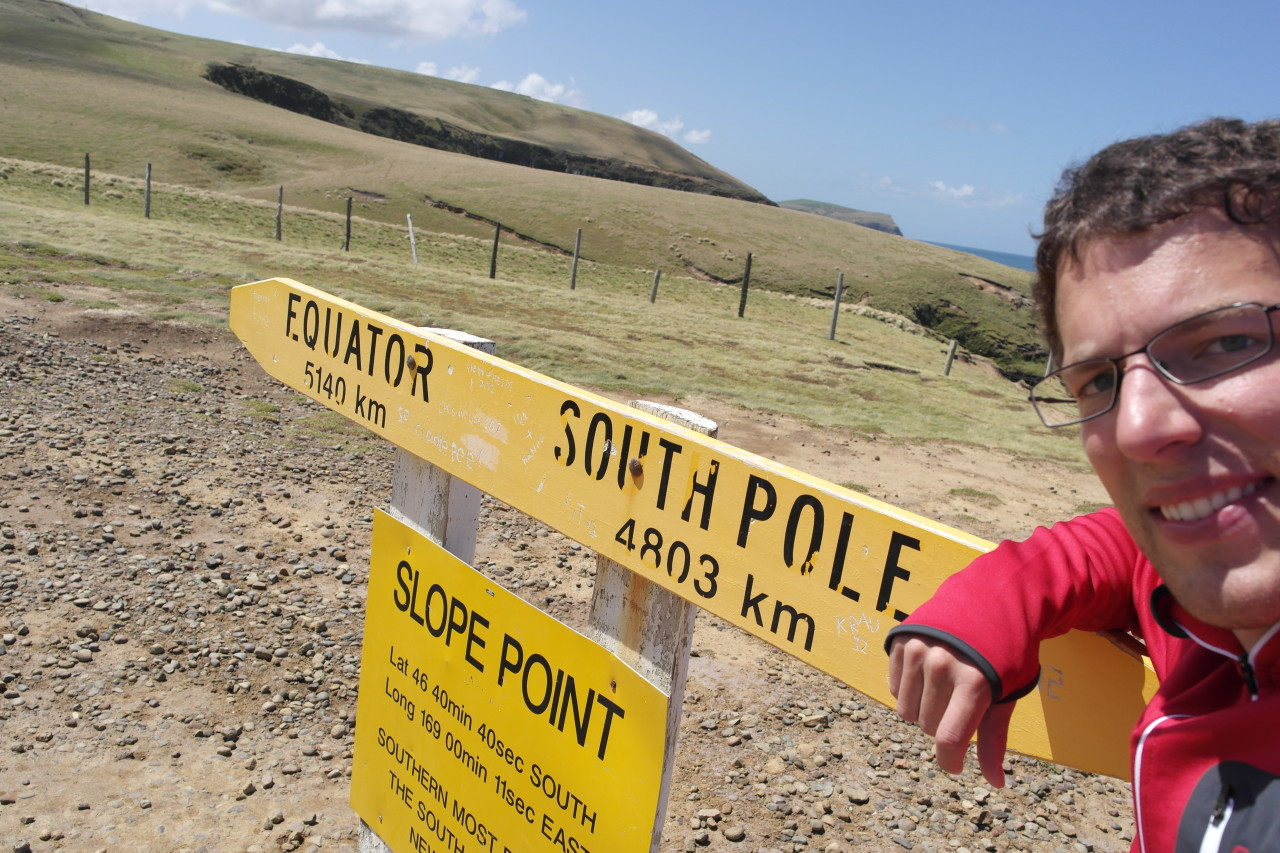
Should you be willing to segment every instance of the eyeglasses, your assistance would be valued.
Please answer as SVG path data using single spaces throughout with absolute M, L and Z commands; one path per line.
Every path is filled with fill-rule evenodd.
M 1142 348 L 1118 357 L 1101 357 L 1075 363 L 1048 374 L 1032 386 L 1029 399 L 1045 426 L 1058 427 L 1079 423 L 1107 414 L 1116 404 L 1123 374 L 1122 363 L 1133 355 L 1145 353 L 1158 373 L 1173 383 L 1187 385 L 1209 380 L 1237 370 L 1262 358 L 1273 349 L 1274 334 L 1269 314 L 1280 308 L 1280 304 L 1268 307 L 1255 303 L 1237 303 L 1186 319 L 1158 333 Z

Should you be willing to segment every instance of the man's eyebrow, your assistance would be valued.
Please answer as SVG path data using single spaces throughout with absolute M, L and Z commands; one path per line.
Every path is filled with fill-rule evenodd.
M 1100 358 L 1108 358 L 1113 357 L 1108 353 L 1099 352 L 1096 344 L 1087 344 L 1083 346 L 1079 346 L 1069 350 L 1064 346 L 1061 364 L 1055 364 L 1052 369 L 1059 369 L 1075 364 Z

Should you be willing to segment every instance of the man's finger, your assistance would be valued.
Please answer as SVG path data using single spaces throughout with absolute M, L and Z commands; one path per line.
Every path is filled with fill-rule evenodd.
M 990 689 L 980 674 L 975 679 L 966 672 L 953 670 L 945 705 L 941 704 L 941 696 L 923 698 L 921 727 L 935 736 L 935 750 L 939 766 L 945 771 L 955 774 L 962 772 L 967 749 L 991 702 Z M 936 724 L 929 718 L 935 714 L 937 718 Z
M 900 717 L 909 722 L 915 722 L 919 716 L 921 693 L 923 688 L 920 667 L 920 654 L 925 648 L 921 640 L 913 637 L 899 638 L 894 639 L 890 653 L 890 691 L 897 699 L 897 711 Z
M 1014 703 L 1009 702 L 992 706 L 985 715 L 978 728 L 978 743 L 977 752 L 980 768 L 987 781 L 995 787 L 1004 787 L 1005 781 L 1003 762 L 1007 744 L 1009 724 L 1014 708 Z

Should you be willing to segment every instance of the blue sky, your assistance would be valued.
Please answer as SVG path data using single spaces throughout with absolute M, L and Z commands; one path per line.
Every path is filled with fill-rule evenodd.
M 633 121 L 671 136 L 692 152 L 776 200 L 807 198 L 891 214 L 907 237 L 1029 255 L 1041 208 L 1063 167 L 1120 138 L 1167 130 L 1216 114 L 1256 119 L 1280 115 L 1274 84 L 1280 3 L 1250 0 L 1214 5 L 1183 0 L 1069 0 L 1065 2 L 918 0 L 794 0 L 790 2 L 658 0 L 629 4 L 575 0 L 79 0 L 75 5 L 171 31 L 413 71 L 501 88 Z

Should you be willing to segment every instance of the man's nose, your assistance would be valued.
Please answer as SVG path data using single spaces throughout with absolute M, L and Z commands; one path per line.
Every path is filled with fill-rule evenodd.
M 1159 373 L 1145 356 L 1138 355 L 1125 365 L 1116 403 L 1115 435 L 1118 448 L 1129 457 L 1142 460 L 1156 460 L 1171 448 L 1198 441 L 1202 434 L 1202 429 L 1196 408 L 1185 392 L 1185 387 L 1175 384 Z

